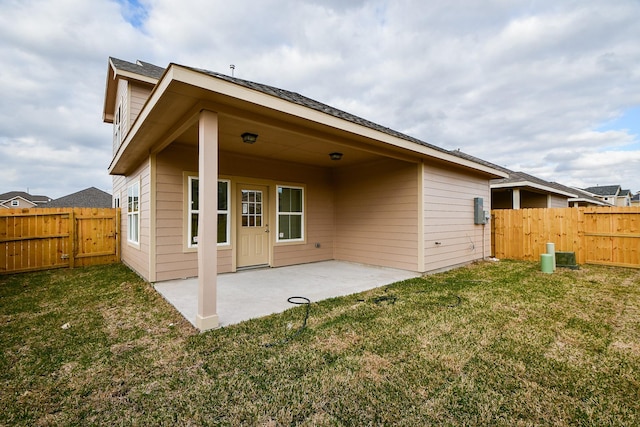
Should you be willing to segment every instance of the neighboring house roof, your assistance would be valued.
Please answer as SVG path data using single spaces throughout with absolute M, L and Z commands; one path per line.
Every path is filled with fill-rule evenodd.
M 115 95 L 117 84 L 108 84 L 120 78 L 156 85 L 151 97 L 143 109 L 147 114 L 153 114 L 154 107 L 163 98 L 183 96 L 181 89 L 172 91 L 171 85 L 181 88 L 186 83 L 189 87 L 191 97 L 195 89 L 205 92 L 214 93 L 221 89 L 220 95 L 244 102 L 250 102 L 254 108 L 269 108 L 284 113 L 295 115 L 292 107 L 276 107 L 271 97 L 275 97 L 279 99 L 374 131 L 424 147 L 421 151 L 412 145 L 401 145 L 413 151 L 433 157 L 494 176 L 504 176 L 501 171 L 488 167 L 486 163 L 471 162 L 450 151 L 436 146 L 314 100 L 297 93 L 262 84 L 233 77 L 207 70 L 172 63 L 165 69 L 140 61 L 135 64 L 110 57 L 107 85 L 107 93 L 105 97 L 104 121 L 112 123 L 115 103 Z M 130 147 L 126 139 L 114 157 L 109 169 L 111 174 L 123 174 L 137 160 L 134 154 L 143 155 L 148 147 L 144 146 Z M 315 121 L 320 124 L 327 125 L 328 120 L 315 116 L 311 119 L 308 111 L 300 113 L 295 109 L 295 113 L 306 119 Z M 225 84 L 202 80 L 201 75 L 234 85 L 233 89 Z M 150 144 L 153 139 L 147 130 L 145 137 L 145 144 Z M 136 138 L 136 130 L 132 128 L 127 138 Z M 396 141 L 385 139 L 387 144 L 401 146 Z M 252 92 L 238 91 L 236 87 L 248 88 Z M 367 137 L 382 140 L 381 137 L 367 133 Z M 171 100 L 167 100 L 175 111 L 178 107 Z M 157 125 L 152 132 L 162 132 Z M 262 94 L 262 99 L 255 98 L 257 93 Z
M 38 204 L 48 203 L 51 199 L 49 197 L 42 195 L 32 195 L 26 192 L 18 191 L 12 191 L 6 193 L 0 194 L 0 202 L 8 201 L 17 198 L 21 198 L 28 201 Z
M 604 206 L 608 206 L 609 204 L 595 197 L 589 193 L 585 191 L 578 188 L 571 188 L 576 194 L 576 196 L 567 200 L 570 202 L 585 202 L 590 204 Z
M 52 201 L 47 204 L 47 207 L 83 207 L 108 208 L 112 206 L 112 195 L 94 187 L 91 187 L 59 198 Z
M 597 196 L 613 196 L 617 195 L 621 189 L 621 185 L 608 185 L 604 186 L 599 186 L 584 188 L 583 190 L 593 194 Z
M 554 182 L 550 182 L 528 174 L 523 172 L 517 172 L 511 171 L 508 178 L 491 180 L 491 188 L 525 187 L 528 187 L 559 195 L 570 198 L 575 196 L 576 192 L 566 186 Z
M 619 194 L 617 194 L 621 197 L 631 196 L 631 191 L 628 189 L 624 189 L 626 190 L 621 190 Z
M 513 171 L 506 168 L 474 157 L 458 150 L 456 152 L 459 156 L 474 160 L 485 164 L 496 169 L 498 169 L 508 174 L 507 178 L 492 179 L 490 183 L 491 189 L 523 187 L 527 187 L 567 197 L 569 202 L 578 202 L 582 201 L 597 205 L 605 205 L 607 204 L 581 190 L 573 188 L 554 182 L 547 181 L 526 173 Z

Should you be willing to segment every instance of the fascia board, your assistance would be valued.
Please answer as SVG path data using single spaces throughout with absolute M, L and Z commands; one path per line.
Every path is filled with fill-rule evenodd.
M 108 168 L 109 174 L 113 173 L 115 167 L 130 144 L 132 139 L 137 133 L 142 125 L 149 115 L 152 110 L 154 105 L 156 104 L 168 87 L 172 80 L 173 68 L 169 66 L 162 78 L 156 85 L 152 91 L 149 98 L 143 107 L 126 136 L 125 140 L 121 144 L 111 162 Z
M 114 114 L 113 110 L 115 107 L 115 99 L 115 93 L 117 89 L 117 84 L 118 80 L 123 79 L 130 81 L 140 82 L 153 85 L 157 84 L 158 80 L 154 78 L 128 71 L 119 69 L 118 69 L 110 59 L 105 90 L 105 98 L 103 110 L 103 121 L 107 123 L 113 123 Z
M 187 84 L 193 85 L 208 90 L 249 102 L 323 125 L 358 135 L 430 157 L 500 177 L 507 177 L 508 175 L 499 170 L 448 154 L 417 143 L 393 136 L 310 108 L 271 95 L 211 76 L 205 73 L 186 68 L 171 63 L 170 67 L 173 71 L 173 78 Z
M 171 63 L 167 68 L 161 79 L 156 85 L 149 98 L 113 159 L 108 169 L 111 174 L 127 147 L 158 101 L 167 89 L 172 81 L 180 82 L 209 91 L 267 108 L 350 133 L 381 142 L 416 153 L 498 177 L 507 178 L 507 174 L 499 170 L 458 157 L 417 143 L 392 136 L 368 127 L 351 122 L 262 92 L 220 79 L 202 72 Z
M 492 189 L 516 187 L 527 187 L 534 188 L 545 191 L 551 193 L 557 194 L 570 197 L 576 197 L 576 194 L 567 192 L 550 187 L 528 181 L 520 181 L 518 182 L 514 182 L 491 184 L 490 186 Z
M 578 202 L 583 201 L 588 203 L 595 204 L 602 206 L 607 206 L 611 205 L 607 203 L 599 200 L 588 199 L 583 197 L 576 197 L 574 198 L 569 198 L 568 201 L 571 202 Z

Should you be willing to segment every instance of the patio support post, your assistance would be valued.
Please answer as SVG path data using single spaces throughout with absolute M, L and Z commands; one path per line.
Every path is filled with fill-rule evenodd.
M 198 309 L 196 319 L 196 327 L 202 331 L 217 328 L 219 324 L 217 309 L 217 216 L 218 202 L 217 198 L 218 162 L 218 115 L 214 112 L 202 110 L 199 117 L 199 204 L 198 227 Z
M 512 209 L 520 209 L 520 190 L 518 189 L 513 189 L 512 194 Z

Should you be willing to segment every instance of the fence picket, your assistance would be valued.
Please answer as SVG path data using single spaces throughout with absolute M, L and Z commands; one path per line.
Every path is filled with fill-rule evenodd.
M 55 268 L 60 268 L 120 262 L 119 237 L 119 209 L 103 208 L 36 208 L 34 209 L 9 209 L 0 211 L 0 274 Z
M 592 263 L 640 268 L 640 207 L 599 207 L 597 208 L 562 208 L 507 210 L 492 210 L 493 257 L 536 261 L 545 250 L 547 242 L 554 242 L 557 251 L 575 252 L 578 264 Z

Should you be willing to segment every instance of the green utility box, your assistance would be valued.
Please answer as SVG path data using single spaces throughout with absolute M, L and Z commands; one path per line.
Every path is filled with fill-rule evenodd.
M 578 269 L 576 262 L 575 252 L 555 251 L 556 262 L 556 266 L 561 267 L 574 269 Z

